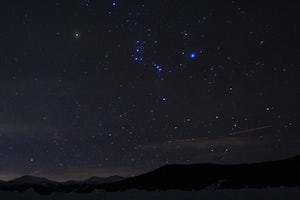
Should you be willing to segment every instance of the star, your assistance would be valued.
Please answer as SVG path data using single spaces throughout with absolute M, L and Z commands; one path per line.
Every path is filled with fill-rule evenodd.
M 2 24 L 4 32 L 0 34 L 1 45 L 0 100 L 0 157 L 2 166 L 14 166 L 1 172 L 0 179 L 7 173 L 15 176 L 39 169 L 41 177 L 51 175 L 62 180 L 90 177 L 96 175 L 126 175 L 154 169 L 168 163 L 233 162 L 237 163 L 280 158 L 300 152 L 300 139 L 298 122 L 300 94 L 299 80 L 300 51 L 298 47 L 300 30 L 293 22 L 300 20 L 292 5 L 283 2 L 272 4 L 231 0 L 225 7 L 221 4 L 181 1 L 161 1 L 157 2 L 135 1 L 123 4 L 118 0 L 105 1 L 85 0 L 67 4 L 63 1 L 44 0 L 17 10 L 7 1 L 4 6 L 9 12 L 1 13 L 16 24 L 15 29 L 8 20 Z M 253 12 L 253 8 L 260 8 L 263 12 Z M 275 144 L 280 139 L 280 151 Z M 258 141 L 260 134 L 265 139 Z M 283 20 L 286 26 L 281 29 Z M 226 159 L 220 160 L 226 153 Z
M 80 37 L 80 33 L 79 32 L 75 32 L 74 34 L 74 38 L 77 39 L 81 38 Z
M 197 57 L 196 53 L 193 52 L 189 54 L 189 58 L 191 59 L 195 59 Z

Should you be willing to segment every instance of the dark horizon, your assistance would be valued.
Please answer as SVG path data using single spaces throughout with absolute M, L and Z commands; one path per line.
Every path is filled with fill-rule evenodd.
M 141 172 L 134 174 L 130 174 L 127 176 L 123 176 L 119 174 L 115 174 L 106 176 L 101 176 L 91 175 L 87 177 L 79 179 L 53 179 L 49 177 L 45 176 L 41 177 L 42 176 L 38 176 L 27 174 L 23 175 L 7 180 L 0 179 L 0 181 L 13 181 L 17 179 L 25 177 L 29 177 L 44 178 L 49 180 L 50 181 L 61 182 L 61 183 L 69 181 L 85 181 L 91 178 L 97 177 L 95 178 L 101 178 L 105 179 L 113 177 L 121 177 L 125 179 L 128 178 L 138 176 L 149 173 L 150 172 L 155 171 L 161 168 L 169 166 L 184 165 L 203 165 L 201 164 L 208 165 L 213 165 L 215 164 L 223 166 L 238 165 L 243 165 L 252 164 L 250 165 L 256 164 L 273 162 L 282 161 L 293 159 L 300 158 L 300 155 L 296 155 L 294 156 L 293 156 L 285 158 L 273 160 L 267 160 L 258 162 L 238 163 L 192 163 L 186 164 L 180 163 L 176 163 L 160 166 L 154 169 L 151 169 L 147 171 Z
M 11 181 L 6 182 L 0 181 L 0 192 L 19 192 L 23 193 L 32 190 L 36 193 L 42 195 L 50 195 L 54 193 L 80 193 L 89 194 L 96 191 L 109 192 L 123 192 L 135 190 L 152 192 L 155 191 L 196 191 L 213 189 L 216 193 L 219 190 L 227 190 L 260 189 L 260 190 L 273 188 L 297 189 L 300 185 L 300 175 L 298 172 L 300 165 L 300 155 L 288 159 L 265 162 L 248 164 L 240 164 L 230 165 L 202 163 L 204 164 L 191 164 L 167 165 L 140 175 L 126 178 L 117 176 L 105 178 L 92 177 L 83 181 L 77 181 L 57 182 L 38 177 L 28 176 L 24 176 Z

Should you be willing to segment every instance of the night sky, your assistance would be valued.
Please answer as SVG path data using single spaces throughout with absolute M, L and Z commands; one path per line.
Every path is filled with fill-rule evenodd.
M 129 176 L 152 170 L 165 164 L 210 162 L 217 163 L 236 163 L 255 162 L 286 158 L 300 153 L 299 117 L 300 89 L 300 21 L 298 1 L 250 1 L 228 0 L 221 1 L 163 0 L 159 1 L 63 0 L 2 1 L 0 7 L 1 24 L 0 41 L 0 179 L 8 180 L 26 174 L 45 177 L 56 180 L 83 179 L 93 176 L 104 176 L 117 175 Z

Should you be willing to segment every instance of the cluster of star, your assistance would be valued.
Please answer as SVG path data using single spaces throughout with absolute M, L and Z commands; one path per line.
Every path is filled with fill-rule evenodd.
M 0 38 L 3 43 L 2 60 L 3 69 L 0 74 L 0 92 L 2 96 L 0 104 L 0 157 L 5 164 L 18 172 L 51 171 L 55 172 L 75 168 L 84 170 L 87 168 L 99 172 L 111 169 L 121 172 L 131 169 L 147 170 L 169 163 L 224 162 L 238 162 L 244 158 L 259 158 L 268 157 L 269 148 L 282 156 L 292 152 L 296 147 L 287 148 L 287 144 L 298 141 L 299 137 L 293 140 L 288 134 L 297 130 L 297 106 L 299 98 L 299 50 L 297 45 L 286 46 L 299 39 L 291 33 L 299 33 L 298 29 L 288 32 L 281 28 L 283 19 L 269 17 L 271 13 L 280 11 L 269 10 L 256 14 L 251 13 L 252 6 L 236 1 L 225 1 L 219 5 L 211 3 L 180 1 L 143 2 L 137 1 L 127 2 L 82 0 L 78 2 L 51 1 L 39 2 L 27 8 L 13 8 L 9 18 L 18 30 L 8 24 Z M 284 21 L 289 24 L 293 22 L 292 17 L 286 17 Z M 127 169 L 117 169 L 122 165 Z

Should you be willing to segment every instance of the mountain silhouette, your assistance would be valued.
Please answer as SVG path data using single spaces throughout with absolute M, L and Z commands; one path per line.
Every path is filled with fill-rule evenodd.
M 67 193 L 72 192 L 88 193 L 93 191 L 95 189 L 101 189 L 101 185 L 105 183 L 109 183 L 122 180 L 124 178 L 120 176 L 113 176 L 105 178 L 96 177 L 92 177 L 84 181 L 73 181 L 73 180 L 62 182 L 58 182 L 39 177 L 26 175 L 9 181 L 0 181 L 0 190 L 5 191 L 13 191 L 24 192 L 31 188 L 35 191 L 40 194 L 50 194 L 53 192 L 63 192 Z
M 239 189 L 247 187 L 252 188 L 278 187 L 285 186 L 285 187 L 300 186 L 300 175 L 299 171 L 300 167 L 300 156 L 289 158 L 289 159 L 259 163 L 249 164 L 222 165 L 220 164 L 202 164 L 180 165 L 167 165 L 150 172 L 134 177 L 128 178 L 118 182 L 103 185 L 106 191 L 123 191 L 129 189 L 160 190 L 176 189 L 183 190 L 199 190 L 211 186 L 217 189 L 224 189 L 228 188 L 235 189 Z
M 105 178 L 96 177 L 92 177 L 88 179 L 85 180 L 84 183 L 94 185 L 98 184 L 107 183 L 115 182 L 123 180 L 124 178 L 120 176 L 113 176 Z
M 0 190 L 5 191 L 16 191 L 23 192 L 31 188 L 39 194 L 50 194 L 53 192 L 63 192 L 68 193 L 72 192 L 89 193 L 96 189 L 102 189 L 106 191 L 124 191 L 130 189 L 139 189 L 152 191 L 155 190 L 198 190 L 210 187 L 217 189 L 231 189 L 254 188 L 283 187 L 293 187 L 300 186 L 300 155 L 292 158 L 281 160 L 249 164 L 235 164 L 231 165 L 211 164 L 195 164 L 185 165 L 181 164 L 175 165 L 167 165 L 135 177 L 125 178 L 118 176 L 114 176 L 106 178 L 92 177 L 84 181 L 76 181 L 56 182 L 43 178 L 31 176 L 25 176 L 9 181 L 0 181 Z
M 13 180 L 9 181 L 10 183 L 21 184 L 40 184 L 54 182 L 52 181 L 51 181 L 45 178 L 38 177 L 26 175 L 21 177 L 20 177 Z

